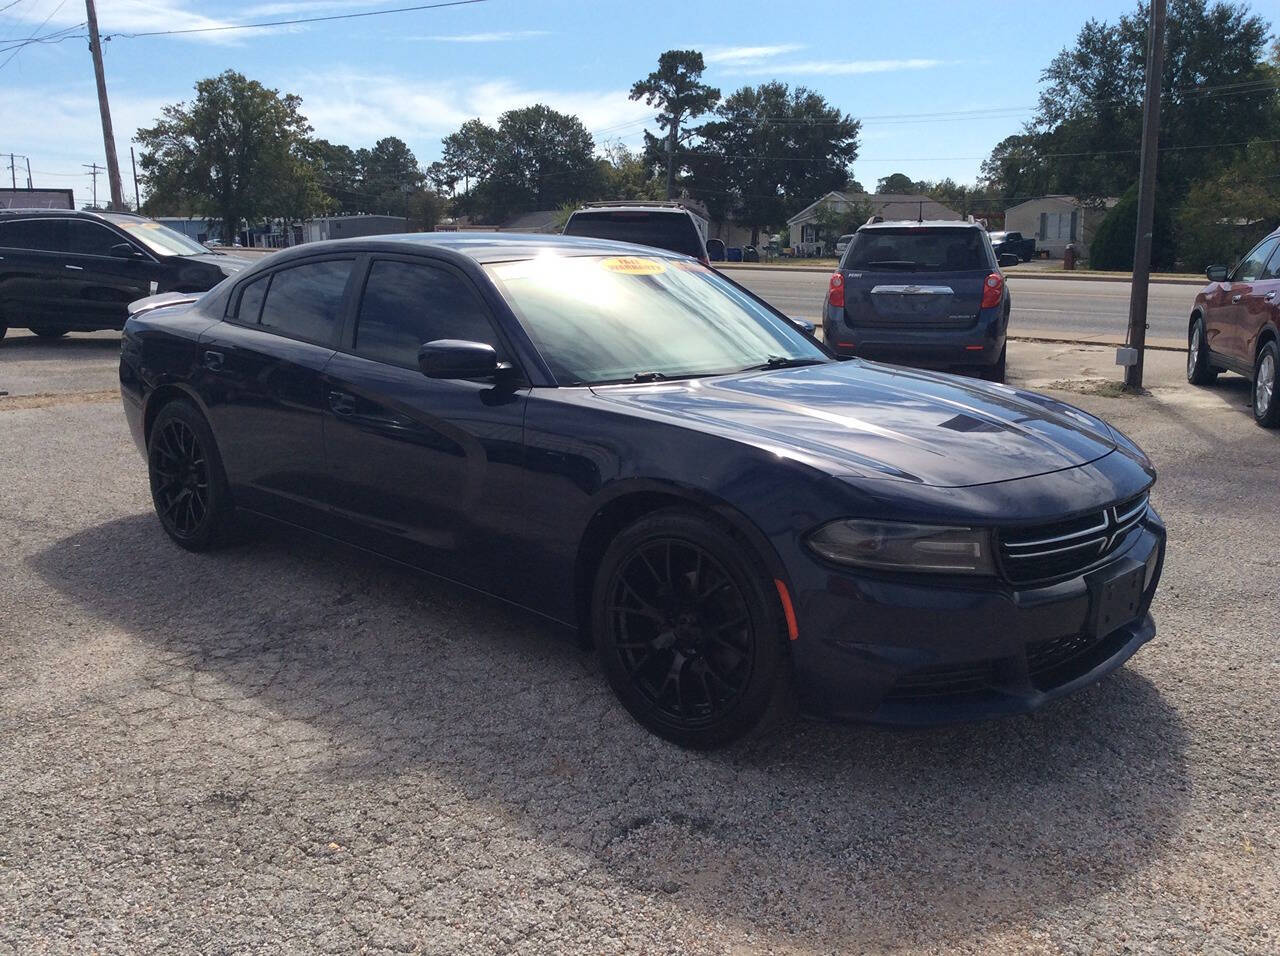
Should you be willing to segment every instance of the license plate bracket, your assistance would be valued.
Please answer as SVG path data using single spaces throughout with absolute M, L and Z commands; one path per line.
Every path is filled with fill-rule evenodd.
M 1145 564 L 1132 559 L 1126 559 L 1091 576 L 1088 583 L 1091 595 L 1089 625 L 1091 634 L 1096 637 L 1104 637 L 1125 624 L 1137 618 L 1141 604 L 1145 581 Z

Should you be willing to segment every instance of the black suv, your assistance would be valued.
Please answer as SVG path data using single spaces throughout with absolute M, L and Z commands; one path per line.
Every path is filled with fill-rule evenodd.
M 61 210 L 0 210 L 0 338 L 11 327 L 28 328 L 40 336 L 57 337 L 67 332 L 123 328 L 129 302 L 163 291 L 203 292 L 249 264 L 246 260 L 216 253 L 181 234 L 147 218 L 126 213 Z
M 824 315 L 825 344 L 839 355 L 855 355 L 892 363 L 930 368 L 970 370 L 996 382 L 1005 379 L 1006 335 L 1011 302 L 1001 269 L 1018 263 L 1016 254 L 996 255 L 985 230 L 974 223 L 944 222 L 870 222 L 857 230 L 831 280 Z

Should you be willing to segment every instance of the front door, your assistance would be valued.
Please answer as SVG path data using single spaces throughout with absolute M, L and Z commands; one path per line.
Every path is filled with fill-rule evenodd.
M 1245 257 L 1232 273 L 1223 288 L 1223 302 L 1211 309 L 1213 315 L 1206 323 L 1219 330 L 1217 336 L 1209 335 L 1210 348 L 1240 363 L 1251 365 L 1253 356 L 1248 344 L 1251 339 L 1256 339 L 1256 333 L 1251 333 L 1248 315 L 1249 301 L 1256 283 L 1264 281 L 1268 260 L 1280 244 L 1280 236 L 1263 240 Z
M 356 260 L 353 256 L 304 261 L 258 277 L 237 290 L 227 319 L 210 327 L 201 337 L 196 384 L 206 405 L 234 498 L 241 506 L 312 525 L 323 511 L 326 475 L 323 441 L 323 415 L 328 403 L 321 375 L 331 359 L 350 300 L 348 287 Z
M 67 222 L 68 254 L 64 263 L 65 309 L 70 319 L 69 326 L 89 329 L 122 328 L 128 315 L 128 303 L 151 294 L 152 280 L 157 273 L 157 266 L 153 257 L 115 231 L 100 223 L 87 220 L 73 219 Z M 138 258 L 125 258 L 114 255 L 112 249 L 126 244 L 142 255 Z
M 325 370 L 326 392 L 325 444 L 333 481 L 331 505 L 349 527 L 343 532 L 366 546 L 500 595 L 510 591 L 510 539 L 518 534 L 524 503 L 519 496 L 523 458 L 523 419 L 528 389 L 490 381 L 427 379 L 417 367 L 419 346 L 439 338 L 482 342 L 495 346 L 501 358 L 510 355 L 471 279 L 445 263 L 430 264 L 419 258 L 376 257 L 371 262 L 346 352 L 336 354 Z

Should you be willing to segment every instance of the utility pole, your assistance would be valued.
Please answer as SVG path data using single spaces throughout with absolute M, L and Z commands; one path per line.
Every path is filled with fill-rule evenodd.
M 666 181 L 665 195 L 667 200 L 672 200 L 674 189 L 674 166 L 677 138 L 677 131 L 682 117 L 673 111 L 671 125 L 669 130 L 667 146 Z
M 86 0 L 87 23 L 90 49 L 93 61 L 101 118 L 109 184 L 111 195 L 111 208 L 120 210 L 124 208 L 121 180 L 109 106 L 107 95 L 100 40 L 94 0 Z
M 1117 355 L 1117 362 L 1125 364 L 1125 390 L 1137 391 L 1142 388 L 1147 317 L 1158 150 L 1160 103 L 1166 27 L 1166 0 L 1151 0 L 1150 11 L 1139 191 L 1138 214 L 1127 340 L 1128 348 Z
M 15 154 L 11 153 L 10 158 L 11 184 L 13 189 L 16 191 L 16 167 Z
M 32 177 L 30 165 L 30 156 L 26 157 L 25 156 L 27 172 L 27 187 L 29 190 L 33 188 Z
M 97 199 L 97 177 L 104 168 L 98 164 L 95 163 L 91 164 L 80 164 L 85 168 L 89 169 L 93 184 L 92 196 L 93 194 L 92 205 L 95 210 L 98 206 Z
M 136 160 L 134 148 L 131 145 L 130 150 L 132 174 L 135 194 L 135 211 L 140 212 L 140 201 L 138 183 L 136 168 Z

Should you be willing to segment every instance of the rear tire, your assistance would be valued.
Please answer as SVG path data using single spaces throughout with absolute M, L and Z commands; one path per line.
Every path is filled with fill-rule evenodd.
M 1274 340 L 1266 343 L 1258 354 L 1253 375 L 1253 412 L 1256 423 L 1265 428 L 1275 428 L 1280 426 L 1280 396 L 1277 396 L 1277 376 L 1280 371 L 1280 348 Z
M 212 432 L 200 411 L 187 400 L 175 400 L 161 407 L 152 426 L 148 442 L 148 467 L 153 504 L 162 526 L 172 540 L 187 550 L 199 552 L 213 549 L 228 542 L 233 527 L 234 511 L 225 474 Z
M 751 551 L 715 522 L 693 510 L 672 507 L 648 515 L 622 531 L 604 552 L 593 590 L 592 623 L 600 663 L 612 688 L 631 715 L 650 731 L 681 746 L 703 750 L 723 746 L 756 728 L 779 695 L 786 692 L 786 628 L 775 584 Z
M 998 359 L 994 365 L 982 369 L 981 373 L 981 377 L 986 380 L 999 383 L 1005 382 L 1007 361 L 1007 342 L 1002 348 Z
M 37 336 L 42 338 L 53 339 L 65 336 L 69 330 L 57 328 L 42 327 L 40 328 L 33 328 L 29 330 Z
M 1187 373 L 1187 382 L 1197 386 L 1207 386 L 1216 382 L 1218 371 L 1209 365 L 1207 343 L 1204 332 L 1203 320 L 1197 317 L 1192 325 L 1188 334 Z

